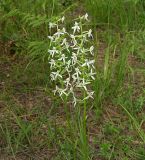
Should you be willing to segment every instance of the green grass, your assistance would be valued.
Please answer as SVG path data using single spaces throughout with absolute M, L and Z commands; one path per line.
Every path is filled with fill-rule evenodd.
M 21 0 L 21 4 L 16 1 L 4 0 L 0 5 L 1 20 L 0 43 L 0 48 L 4 53 L 0 55 L 0 153 L 0 159 L 30 159 L 75 160 L 145 160 L 145 150 L 144 146 L 145 140 L 145 108 L 145 57 L 144 44 L 145 38 L 144 1 L 140 0 L 132 0 L 128 1 L 120 0 L 98 0 L 64 1 L 54 0 L 52 1 L 46 0 L 42 2 L 36 1 L 34 4 L 32 0 L 28 2 Z M 49 66 L 47 60 L 47 51 L 48 43 L 46 39 L 48 34 L 48 22 L 64 14 L 67 18 L 66 23 L 68 30 L 71 24 L 70 17 L 85 13 L 88 12 L 91 19 L 89 27 L 93 28 L 94 35 L 96 70 L 96 78 L 93 85 L 95 93 L 95 100 L 88 100 L 74 107 L 71 104 L 70 100 L 62 101 L 60 97 L 54 96 L 52 92 L 54 84 L 50 83 L 49 70 Z M 15 46 L 8 45 L 12 40 Z M 11 54 L 12 47 L 16 54 Z

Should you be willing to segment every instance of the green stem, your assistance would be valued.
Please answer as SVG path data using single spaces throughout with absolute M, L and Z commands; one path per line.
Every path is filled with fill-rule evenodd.
M 69 97 L 65 96 L 64 104 L 64 108 L 65 110 L 67 123 L 70 130 L 71 130 L 71 126 L 70 115 L 69 113 L 67 104 L 68 98 Z

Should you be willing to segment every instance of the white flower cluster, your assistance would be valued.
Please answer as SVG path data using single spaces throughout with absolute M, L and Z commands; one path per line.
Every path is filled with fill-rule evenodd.
M 93 37 L 91 28 L 89 31 L 83 31 L 83 23 L 88 20 L 88 14 L 83 15 L 85 16 L 79 17 L 78 23 L 76 20 L 74 24 L 74 26 L 70 29 L 72 29 L 72 33 L 67 32 L 63 24 L 65 20 L 65 16 L 55 22 L 56 23 L 49 23 L 50 34 L 51 33 L 53 32 L 53 34 L 48 36 L 49 42 L 50 40 L 50 45 L 48 51 L 49 57 L 50 71 L 51 69 L 50 77 L 52 82 L 55 82 L 56 86 L 55 91 L 54 89 L 54 94 L 58 94 L 62 98 L 65 96 L 69 97 L 71 95 L 73 98 L 73 102 L 74 106 L 76 105 L 77 101 L 86 99 L 90 98 L 94 98 L 93 97 L 94 92 L 91 89 L 90 85 L 93 80 L 95 80 L 95 75 L 94 70 L 95 72 L 94 62 L 95 64 L 94 57 L 94 48 L 91 44 L 91 41 Z M 83 99 L 78 95 L 78 92 L 84 93 L 85 91 L 85 98 L 83 95 Z

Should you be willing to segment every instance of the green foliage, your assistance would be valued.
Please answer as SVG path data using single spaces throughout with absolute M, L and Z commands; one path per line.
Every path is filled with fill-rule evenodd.
M 115 160 L 145 160 L 145 154 L 144 148 L 145 138 L 144 128 L 145 118 L 144 108 L 145 100 L 145 91 L 144 87 L 145 71 L 144 63 L 145 57 L 145 51 L 144 47 L 145 39 L 145 0 L 42 0 L 0 0 L 0 48 L 5 49 L 8 54 L 8 50 L 13 48 L 17 54 L 22 54 L 19 57 L 12 55 L 7 56 L 2 54 L 0 56 L 1 67 L 0 74 L 0 118 L 0 140 L 1 151 L 8 156 L 12 156 L 17 160 L 17 155 L 26 154 L 26 159 L 37 159 L 42 156 L 42 159 L 67 160 L 90 160 L 94 159 Z M 72 102 L 66 98 L 63 102 L 61 97 L 53 94 L 52 89 L 56 84 L 50 81 L 49 73 L 50 71 L 48 60 L 48 51 L 50 44 L 48 37 L 57 31 L 53 28 L 51 33 L 49 27 L 49 22 L 57 22 L 64 14 L 65 18 L 65 26 L 69 33 L 72 33 L 72 20 L 80 15 L 83 16 L 86 11 L 91 17 L 89 24 L 84 24 L 85 29 L 92 28 L 93 32 L 93 39 L 95 55 L 94 54 L 95 64 L 96 76 L 92 85 L 95 97 L 92 101 L 87 100 L 80 104 L 76 107 L 72 107 Z M 77 91 L 78 97 L 82 95 Z M 12 41 L 14 46 L 9 45 Z
M 140 0 L 131 0 L 127 1 L 123 0 L 115 0 L 117 1 L 111 0 L 89 0 L 85 0 L 85 5 L 88 11 L 92 16 L 94 25 L 103 26 L 107 25 L 107 23 L 109 27 L 124 30 L 132 30 L 142 25 L 140 22 L 140 19 L 145 16 L 144 15 L 143 2 Z
M 34 0 L 28 1 L 30 2 L 22 0 L 18 3 L 14 1 L 3 1 L 1 4 L 1 13 L 2 15 L 0 19 L 2 24 L 1 27 L 2 33 L 1 37 L 3 41 L 7 41 L 12 40 L 16 42 L 22 49 L 24 45 L 26 50 L 29 45 L 30 42 L 30 47 L 32 47 L 31 42 L 38 40 L 38 42 L 46 37 L 47 37 L 48 31 L 48 23 L 52 17 L 53 16 L 54 17 L 58 15 L 61 11 L 60 9 L 58 13 L 58 8 L 61 4 L 57 1 L 56 0 L 52 1 L 51 0 L 39 1 L 32 1 Z

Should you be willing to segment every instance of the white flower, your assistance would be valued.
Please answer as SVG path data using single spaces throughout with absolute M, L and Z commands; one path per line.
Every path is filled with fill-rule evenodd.
M 65 59 L 67 58 L 64 53 L 63 55 L 62 53 L 61 58 L 57 59 L 61 61 L 62 60 L 65 65 Z
M 87 92 L 87 88 L 86 85 L 90 84 L 92 82 L 89 82 L 85 81 L 84 77 L 81 82 L 76 86 L 82 88 L 84 88 Z
M 76 73 L 72 74 L 73 84 L 75 82 L 79 83 L 80 79 L 80 75 L 82 74 L 80 70 L 78 69 L 80 68 L 75 68 L 75 72 Z
M 48 50 L 48 51 L 52 57 L 53 57 L 55 53 L 59 53 L 59 51 L 55 49 L 57 48 L 55 47 L 54 46 L 52 50 Z
M 81 50 L 81 48 L 82 47 L 78 46 L 72 49 L 76 50 Z
M 64 38 L 61 44 L 61 46 L 66 45 L 67 41 L 67 40 L 68 39 Z
M 92 68 L 90 73 L 88 73 L 88 76 L 92 78 L 94 81 L 95 79 L 94 75 L 96 75 L 96 73 L 93 73 Z
M 51 72 L 50 76 L 52 81 L 54 81 L 58 78 L 62 78 L 62 75 L 60 75 L 60 71 L 56 71 L 58 72 Z
M 57 89 L 53 90 L 55 96 L 56 92 L 58 92 L 59 88 L 56 84 L 56 87 L 55 88 Z
M 55 27 L 56 25 L 57 27 L 57 24 L 50 22 L 49 23 L 49 27 L 50 29 Z
M 87 34 L 89 38 L 93 38 L 92 31 L 91 29 L 90 29 Z
M 81 51 L 81 53 L 85 53 L 89 51 L 88 49 L 82 48 Z
M 87 12 L 84 16 L 84 18 L 87 22 L 88 20 L 88 14 Z
M 83 37 L 83 41 L 86 42 L 88 41 L 87 38 L 86 34 L 83 34 L 82 37 Z
M 91 98 L 94 99 L 93 94 L 94 96 L 94 91 L 90 92 L 87 92 L 88 96 L 83 99 L 84 100 Z
M 67 96 L 68 96 L 67 89 L 62 89 L 59 91 L 59 95 L 62 96 L 63 94 Z
M 54 95 L 58 92 L 59 93 L 60 92 L 60 88 L 56 85 L 56 87 L 54 91 L 53 89 Z
M 66 63 L 68 68 L 70 68 L 71 64 L 71 60 L 68 60 L 67 63 Z
M 77 45 L 77 42 L 74 35 L 71 34 L 70 36 L 72 40 L 71 42 L 73 43 L 73 46 L 69 46 L 73 48 L 74 47 Z
M 61 19 L 62 24 L 63 23 L 65 19 L 64 15 Z
M 87 13 L 81 17 L 79 18 L 87 21 L 89 21 L 88 18 L 88 13 Z
M 67 33 L 65 28 L 63 26 L 62 31 L 63 33 Z
M 73 39 L 75 39 L 75 36 L 72 34 L 70 34 L 70 37 Z
M 60 97 L 64 94 L 64 95 L 68 96 L 67 92 L 66 94 L 67 89 L 63 89 L 59 88 L 56 84 L 56 89 L 53 91 L 55 96 L 56 93 L 59 93 Z
M 77 62 L 77 57 L 76 53 L 73 52 L 72 55 L 71 59 L 72 57 L 72 63 L 74 66 Z
M 93 54 L 94 56 L 93 50 L 94 52 L 94 46 L 91 46 L 89 50 L 92 56 Z
M 74 26 L 72 27 L 73 31 L 73 35 L 76 31 L 79 32 L 80 31 L 80 27 L 78 23 L 79 22 L 75 22 Z
M 67 87 L 71 85 L 70 78 L 69 76 L 64 82 L 65 83 L 67 88 L 69 88 Z
M 49 67 L 51 68 L 56 65 L 56 63 L 54 59 L 51 59 L 49 63 L 50 63 L 51 66 Z
M 65 69 L 69 75 L 69 77 L 72 70 L 69 68 L 67 67 L 69 66 L 65 66 Z
M 74 90 L 72 86 L 71 85 L 69 92 L 73 94 L 74 96 Z
M 56 88 L 52 91 L 63 99 L 66 95 L 67 96 L 71 95 L 72 99 L 72 104 L 75 106 L 79 101 L 87 99 L 92 98 L 94 93 L 90 90 L 92 86 L 90 86 L 90 84 L 95 78 L 95 67 L 94 63 L 96 62 L 91 57 L 91 55 L 94 55 L 94 47 L 90 46 L 90 42 L 87 42 L 92 39 L 93 35 L 92 34 L 92 30 L 84 31 L 82 26 L 84 22 L 84 20 L 88 21 L 88 15 L 87 13 L 78 19 L 81 21 L 79 21 L 74 23 L 72 27 L 72 34 L 68 33 L 64 27 L 60 27 L 64 25 L 62 24 L 65 20 L 64 16 L 59 18 L 56 23 L 49 23 L 49 27 L 50 29 L 55 27 L 56 31 L 53 35 L 49 35 L 48 38 L 50 39 L 50 43 L 51 47 L 48 51 L 50 55 L 49 57 L 50 71 L 51 71 L 50 76 L 51 81 L 53 82 L 55 81 L 58 86 L 56 84 Z M 77 100 L 77 96 L 76 91 L 81 91 L 86 92 L 86 96 L 82 98 L 79 96 Z
M 79 79 L 79 75 L 81 75 L 82 74 L 80 70 L 78 69 L 80 68 L 75 68 L 75 73 L 73 74 L 77 76 L 77 79 Z
M 71 71 L 72 71 L 71 66 L 71 60 L 69 60 L 64 64 L 66 64 L 65 68 L 68 73 L 69 75 Z
M 65 45 L 65 50 L 66 48 L 69 53 L 69 45 L 66 38 L 64 38 L 61 44 L 61 46 Z
M 82 67 L 87 66 L 89 68 L 92 66 L 94 68 L 93 64 L 95 63 L 95 60 L 90 60 L 86 59 L 84 64 L 82 64 Z
M 79 56 L 80 52 L 81 54 L 82 48 L 79 46 L 74 47 L 76 48 L 72 48 L 77 51 L 77 56 Z
M 77 76 L 75 75 L 77 74 L 73 74 L 72 76 L 73 82 L 77 82 L 75 81 L 79 80 Z
M 70 36 L 71 40 L 72 38 L 71 43 L 73 43 L 73 47 L 71 44 L 70 48 L 71 46 L 72 48 L 76 46 L 77 45 L 76 36 L 75 36 L 71 34 Z
M 52 36 L 48 36 L 48 37 L 52 42 L 54 39 L 54 37 Z
M 56 36 L 58 38 L 60 38 L 60 36 L 65 34 L 64 30 L 62 30 L 58 29 L 56 33 L 53 35 Z

